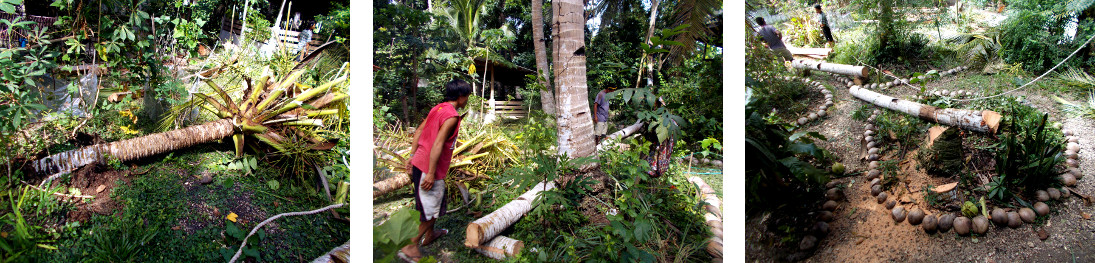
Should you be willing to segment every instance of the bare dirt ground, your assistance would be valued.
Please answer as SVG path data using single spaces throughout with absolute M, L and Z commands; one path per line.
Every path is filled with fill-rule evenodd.
M 852 183 L 844 192 L 846 199 L 836 210 L 834 220 L 829 223 L 831 233 L 819 242 L 818 247 L 805 262 L 923 262 L 932 261 L 955 262 L 1095 262 L 1095 220 L 1083 218 L 1095 214 L 1095 206 L 1086 206 L 1076 194 L 1066 200 L 1050 204 L 1052 212 L 1044 224 L 1026 224 L 1016 229 L 992 227 L 985 236 L 959 236 L 952 231 L 927 235 L 920 227 L 905 223 L 897 224 L 891 219 L 889 211 L 870 194 L 869 184 L 865 174 L 858 174 L 835 180 L 841 183 Z M 867 170 L 865 161 L 860 158 L 861 140 L 865 122 L 851 119 L 852 113 L 865 103 L 851 96 L 845 86 L 831 77 L 814 74 L 811 78 L 833 87 L 835 105 L 829 109 L 831 115 L 822 122 L 811 124 L 806 130 L 819 132 L 830 140 L 816 142 L 833 154 L 846 166 L 849 174 Z M 1050 121 L 1059 121 L 1064 129 L 1072 129 L 1080 139 L 1080 168 L 1085 175 L 1074 189 L 1084 194 L 1095 194 L 1095 159 L 1095 124 L 1091 119 L 1070 117 L 1059 110 L 1058 104 L 1041 91 L 1029 89 L 1011 94 L 1024 96 L 1035 108 L 1050 113 Z M 762 222 L 767 219 L 762 216 L 752 216 L 746 220 L 746 260 L 752 262 L 786 261 L 787 257 L 778 248 L 797 247 L 797 243 L 780 245 L 772 239 L 778 235 L 768 231 Z M 881 93 L 901 98 L 914 94 L 917 90 L 908 86 L 888 88 Z M 928 83 L 928 90 L 937 87 L 943 89 L 948 81 L 962 75 L 973 74 L 964 72 Z M 915 199 L 915 194 L 896 197 L 914 203 L 924 201 Z M 1050 235 L 1047 240 L 1039 240 L 1037 230 L 1043 230 Z M 887 152 L 883 159 L 893 159 L 892 154 Z M 930 215 L 939 213 L 929 209 Z

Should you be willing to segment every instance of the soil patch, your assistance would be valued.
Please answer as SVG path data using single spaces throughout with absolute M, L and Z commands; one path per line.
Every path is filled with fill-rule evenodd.
M 73 174 L 69 186 L 70 187 L 79 189 L 81 195 L 92 196 L 91 202 L 75 202 L 75 209 L 69 212 L 68 216 L 71 220 L 85 222 L 94 214 L 105 215 L 111 215 L 117 210 L 121 210 L 123 206 L 111 198 L 111 194 L 118 185 L 119 180 L 127 184 L 130 180 L 127 176 L 130 172 L 124 171 L 112 170 L 100 163 L 94 163 L 76 170 Z M 72 198 L 82 200 L 84 198 Z

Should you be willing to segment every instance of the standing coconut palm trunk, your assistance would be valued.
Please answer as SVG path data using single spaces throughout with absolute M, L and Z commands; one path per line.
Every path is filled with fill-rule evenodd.
M 106 161 L 108 156 L 121 161 L 129 161 L 181 149 L 198 144 L 210 142 L 231 136 L 238 156 L 242 154 L 245 139 L 250 136 L 280 152 L 284 152 L 296 145 L 305 145 L 312 149 L 329 149 L 329 142 L 307 127 L 323 127 L 323 117 L 340 115 L 340 107 L 336 104 L 349 96 L 331 88 L 347 80 L 346 75 L 316 87 L 311 87 L 297 82 L 304 71 L 296 71 L 280 81 L 270 81 L 270 77 L 264 77 L 254 80 L 243 76 L 246 87 L 238 98 L 234 98 L 210 79 L 205 82 L 214 90 L 213 95 L 197 94 L 195 103 L 221 119 L 200 125 L 114 142 L 95 145 L 56 154 L 35 161 L 31 168 L 38 174 L 56 174 L 69 172 L 97 161 Z M 304 138 L 301 142 L 289 138 Z
M 540 91 L 542 108 L 545 113 L 554 116 L 556 112 L 555 94 L 553 91 L 551 78 L 550 74 L 543 27 L 544 24 L 543 19 L 542 0 L 532 0 L 532 7 L 533 40 L 537 70 L 541 78 L 539 83 L 544 87 Z
M 556 8 L 553 33 L 557 35 L 554 63 L 554 70 L 558 87 L 557 101 L 558 107 L 557 121 L 558 131 L 558 152 L 572 158 L 591 156 L 595 151 L 593 119 L 590 113 L 586 72 L 586 59 L 584 53 L 576 51 L 585 47 L 584 39 L 585 21 L 583 0 L 565 0 L 552 5 Z

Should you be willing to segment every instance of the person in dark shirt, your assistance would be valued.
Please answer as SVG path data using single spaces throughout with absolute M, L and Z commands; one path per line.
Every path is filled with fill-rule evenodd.
M 823 34 L 826 39 L 829 46 L 832 47 L 835 42 L 828 22 L 826 14 L 823 12 L 820 4 L 814 4 L 814 8 L 817 14 L 818 14 L 817 19 L 821 26 Z
M 772 26 L 766 24 L 765 20 L 761 17 L 757 17 L 756 20 L 757 24 L 761 26 L 759 33 L 765 41 L 768 47 L 785 60 L 789 61 L 793 59 L 791 52 L 787 49 L 782 40 L 782 34 Z

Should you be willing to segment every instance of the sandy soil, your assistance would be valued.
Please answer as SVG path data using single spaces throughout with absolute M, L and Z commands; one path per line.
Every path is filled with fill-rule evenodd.
M 907 223 L 895 224 L 888 210 L 871 196 L 865 174 L 836 179 L 839 183 L 852 184 L 843 192 L 847 198 L 835 212 L 835 218 L 830 224 L 831 233 L 820 241 L 817 249 L 804 261 L 811 262 L 917 262 L 934 261 L 957 262 L 1058 262 L 1062 261 L 1095 262 L 1095 220 L 1084 219 L 1083 215 L 1095 215 L 1095 207 L 1086 205 L 1075 195 L 1062 202 L 1050 203 L 1052 213 L 1044 225 L 1025 224 L 1017 229 L 992 227 L 985 236 L 959 236 L 952 231 L 945 233 L 927 234 L 919 227 Z M 831 77 L 814 74 L 813 79 L 834 87 L 835 106 L 830 108 L 830 116 L 822 122 L 810 124 L 807 130 L 819 132 L 830 139 L 826 142 L 816 142 L 837 156 L 850 173 L 865 171 L 867 162 L 860 158 L 861 140 L 865 122 L 851 119 L 852 112 L 865 103 L 851 96 L 843 85 Z M 1060 112 L 1055 102 L 1040 91 L 1031 90 L 1014 93 L 1025 96 L 1036 108 L 1050 113 L 1050 120 L 1062 122 L 1064 129 L 1070 129 L 1079 135 L 1081 169 L 1087 176 L 1095 171 L 1095 145 L 1091 138 L 1095 138 L 1095 124 L 1091 119 L 1070 117 Z M 771 242 L 776 235 L 765 230 L 763 223 L 766 218 L 752 217 L 746 221 L 746 260 L 753 262 L 787 261 L 787 247 L 797 247 L 797 243 L 781 245 Z M 905 208 L 924 207 L 918 193 L 904 193 L 895 197 L 907 203 Z M 1082 194 L 1095 194 L 1095 177 L 1085 176 L 1075 188 Z M 898 98 L 913 94 L 917 91 L 909 87 L 894 87 L 881 92 Z M 949 76 L 928 84 L 928 89 L 945 87 L 945 83 L 957 76 Z M 908 178 L 928 177 L 920 173 L 904 167 Z M 1034 233 L 1040 229 L 1049 233 L 1049 238 L 1043 241 Z M 909 179 L 924 184 L 930 179 Z M 920 189 L 914 182 L 910 188 L 914 192 Z M 892 159 L 892 153 L 886 152 L 883 158 Z M 938 214 L 938 210 L 928 209 L 929 214 Z

